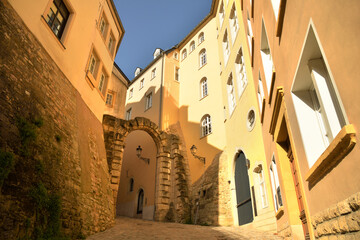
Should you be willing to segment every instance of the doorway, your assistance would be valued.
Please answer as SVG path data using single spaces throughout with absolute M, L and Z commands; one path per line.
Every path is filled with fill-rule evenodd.
M 240 152 L 237 157 L 235 161 L 235 177 L 236 199 L 236 204 L 238 215 L 238 221 L 239 225 L 247 224 L 253 221 L 253 215 L 252 202 L 250 188 L 248 172 L 247 161 L 244 153 Z

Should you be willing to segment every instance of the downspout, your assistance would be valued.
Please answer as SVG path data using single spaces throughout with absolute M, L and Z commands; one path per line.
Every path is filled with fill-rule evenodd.
M 164 78 L 163 80 L 164 70 L 164 57 L 165 53 L 163 51 L 162 56 L 162 66 L 161 77 L 160 94 L 160 100 L 159 117 L 159 128 L 161 132 L 162 130 L 162 117 L 163 101 L 163 82 Z

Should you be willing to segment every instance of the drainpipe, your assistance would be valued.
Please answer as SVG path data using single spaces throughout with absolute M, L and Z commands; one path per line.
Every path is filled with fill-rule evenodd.
M 161 77 L 160 94 L 160 101 L 159 118 L 159 129 L 162 130 L 162 118 L 163 102 L 163 96 L 162 98 L 163 92 L 163 87 L 164 81 L 163 77 L 164 69 L 164 57 L 165 53 L 163 51 L 162 56 L 162 66 Z

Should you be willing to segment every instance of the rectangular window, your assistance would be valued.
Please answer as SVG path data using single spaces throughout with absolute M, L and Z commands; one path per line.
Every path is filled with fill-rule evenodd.
M 156 76 L 156 68 L 154 68 L 151 73 L 151 79 L 155 78 Z
M 175 67 L 175 80 L 178 81 L 179 81 L 179 80 L 180 74 L 179 76 L 180 72 L 180 69 L 177 67 Z
M 65 26 L 69 17 L 70 13 L 66 6 L 62 0 L 54 0 L 51 5 L 50 9 L 45 18 L 46 21 L 49 26 L 55 35 L 58 39 L 61 39 Z
M 99 30 L 104 39 L 106 38 L 108 27 L 108 23 L 105 17 L 104 13 L 103 13 L 100 20 L 99 26 Z
M 140 85 L 139 89 L 142 89 L 144 86 L 144 79 L 141 79 L 140 81 Z
M 247 14 L 247 35 L 248 43 L 251 56 L 252 54 L 252 48 L 253 50 L 252 42 L 253 34 L 252 30 L 251 23 L 248 11 Z
M 247 77 L 246 73 L 245 64 L 243 56 L 242 49 L 240 49 L 238 53 L 237 57 L 235 61 L 235 66 L 237 78 L 238 84 L 238 93 L 239 97 L 241 96 L 247 84 Z
M 111 33 L 108 41 L 108 45 L 107 46 L 109 51 L 111 55 L 112 57 L 113 55 L 113 54 L 115 43 L 115 39 L 112 33 Z
M 106 79 L 105 75 L 102 71 L 100 78 L 99 85 L 98 87 L 101 93 L 103 91 Z
M 229 58 L 230 52 L 229 44 L 228 39 L 228 35 L 226 30 L 223 38 L 223 43 L 222 41 L 223 48 L 224 60 L 225 66 L 227 63 Z
M 259 175 L 259 181 L 260 195 L 263 209 L 264 207 L 265 209 L 268 205 L 268 203 L 267 199 L 265 183 L 264 174 L 263 170 L 261 168 L 261 172 L 260 170 L 258 177 Z
M 89 67 L 88 69 L 90 73 L 94 76 L 95 75 L 95 71 L 97 67 L 98 63 L 98 61 L 94 53 L 92 53 L 90 58 Z
M 146 97 L 146 101 L 145 110 L 147 110 L 152 107 L 152 93 L 149 93 Z
M 106 105 L 111 106 L 113 106 L 113 93 L 108 92 L 106 98 Z
M 131 108 L 127 110 L 126 113 L 125 120 L 130 120 L 131 119 L 131 115 L 132 109 Z
M 235 3 L 234 3 L 231 11 L 230 18 L 230 23 L 232 39 L 232 44 L 234 44 L 238 31 L 239 28 L 237 15 L 235 5 Z
M 133 95 L 133 89 L 134 88 L 130 89 L 128 99 L 131 99 Z
M 264 93 L 262 80 L 261 79 L 260 74 L 259 72 L 258 87 L 258 99 L 259 103 L 260 115 L 262 112 L 262 105 L 264 97 Z
M 270 176 L 274 201 L 275 206 L 275 210 L 278 211 L 281 206 L 283 206 L 279 180 L 278 175 L 277 168 L 274 157 L 273 157 L 272 161 L 270 165 Z
M 271 83 L 273 71 L 273 63 L 269 45 L 266 31 L 264 21 L 262 21 L 262 26 L 261 43 L 260 50 L 263 66 L 265 77 L 266 85 L 268 92 L 269 96 L 270 94 Z

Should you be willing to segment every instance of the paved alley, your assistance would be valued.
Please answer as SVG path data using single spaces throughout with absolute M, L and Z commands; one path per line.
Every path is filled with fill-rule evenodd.
M 194 239 L 198 240 L 203 239 L 212 240 L 210 239 L 219 240 L 242 239 L 251 239 L 258 240 L 262 239 L 267 240 L 279 240 L 283 238 L 270 233 L 246 229 L 239 227 L 221 227 L 203 226 L 172 223 L 168 223 L 148 221 L 124 217 L 118 217 L 114 227 L 103 232 L 91 236 L 86 239 L 91 240 L 107 240 L 130 239 L 172 239 Z

